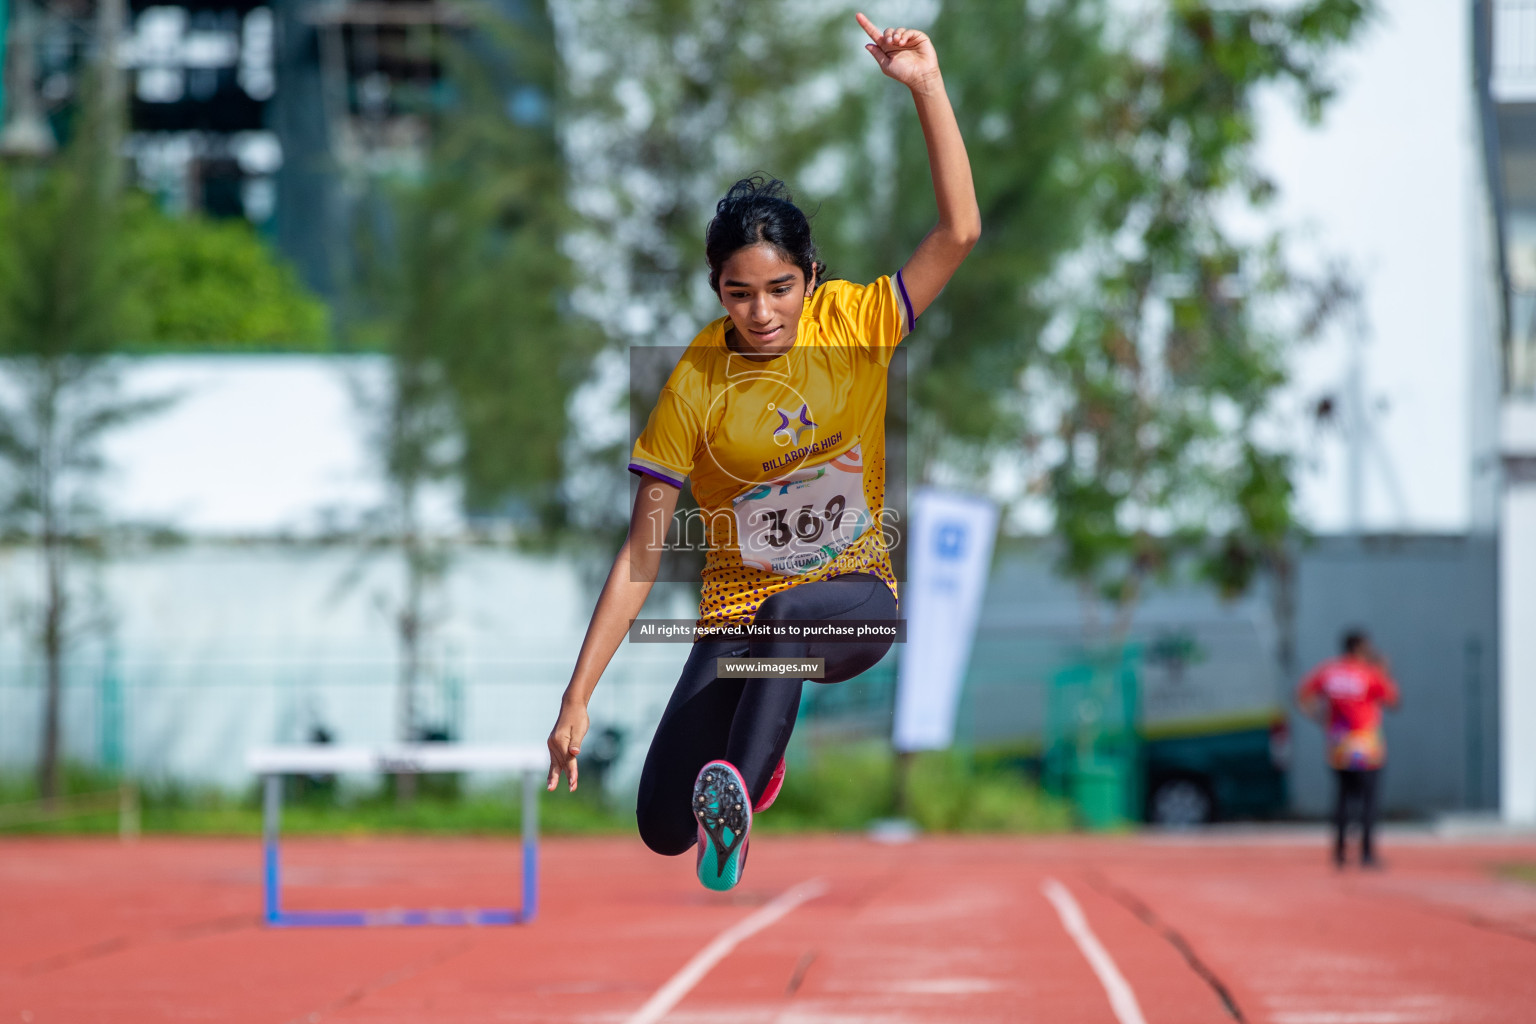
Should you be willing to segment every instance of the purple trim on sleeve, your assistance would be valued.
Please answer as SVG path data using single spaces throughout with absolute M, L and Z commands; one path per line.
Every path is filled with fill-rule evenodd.
M 654 468 L 631 462 L 628 467 L 629 471 L 642 475 L 649 476 L 681 489 L 684 485 L 685 480 L 672 477 Z
M 894 278 L 896 290 L 902 301 L 906 314 L 908 334 L 915 329 L 916 319 L 911 302 L 904 283 L 902 273 L 899 269 Z

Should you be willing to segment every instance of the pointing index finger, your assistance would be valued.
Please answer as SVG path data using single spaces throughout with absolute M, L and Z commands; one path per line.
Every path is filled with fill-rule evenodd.
M 860 25 L 874 42 L 881 43 L 881 33 L 863 13 L 860 12 L 856 14 L 856 19 Z

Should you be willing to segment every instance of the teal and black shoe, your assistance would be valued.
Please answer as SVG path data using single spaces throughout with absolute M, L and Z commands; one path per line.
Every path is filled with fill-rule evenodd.
M 742 776 L 732 764 L 723 760 L 714 760 L 705 765 L 698 774 L 693 791 L 693 813 L 698 823 L 697 876 L 706 888 L 717 891 L 729 891 L 741 880 L 748 848 L 752 817 L 751 800 Z

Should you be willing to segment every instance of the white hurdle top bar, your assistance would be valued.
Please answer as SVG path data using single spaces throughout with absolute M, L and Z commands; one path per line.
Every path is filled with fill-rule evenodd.
M 315 774 L 354 772 L 410 773 L 487 771 L 524 772 L 547 770 L 550 762 L 548 750 L 541 746 L 477 746 L 448 743 L 400 744 L 373 747 L 332 746 L 321 744 L 258 748 L 248 751 L 246 761 L 248 770 L 260 775 Z

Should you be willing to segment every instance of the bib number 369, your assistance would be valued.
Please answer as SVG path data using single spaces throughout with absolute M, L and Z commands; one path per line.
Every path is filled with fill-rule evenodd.
M 832 561 L 869 528 L 871 520 L 863 490 L 863 468 L 860 450 L 857 446 L 829 462 L 797 471 L 786 478 L 756 486 L 733 500 L 742 563 L 780 575 L 801 575 L 815 571 Z

